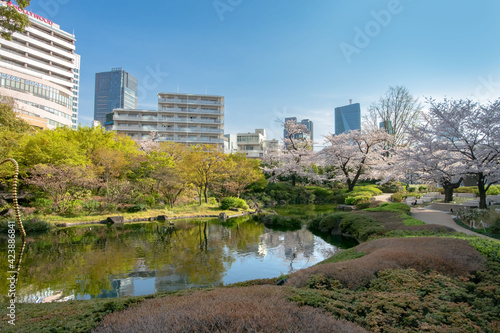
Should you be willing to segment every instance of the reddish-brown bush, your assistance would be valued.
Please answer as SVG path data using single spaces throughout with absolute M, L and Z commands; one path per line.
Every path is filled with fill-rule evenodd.
M 330 263 L 311 267 L 292 274 L 287 283 L 299 287 L 306 287 L 312 275 L 322 274 L 327 278 L 337 280 L 345 287 L 356 288 L 367 285 L 375 276 L 378 272 L 387 269 L 399 269 L 412 268 L 422 272 L 432 270 L 448 275 L 455 276 L 466 275 L 472 272 L 483 268 L 485 258 L 465 241 L 461 240 L 448 238 L 424 237 L 420 238 L 384 238 L 362 244 L 356 247 L 357 252 L 366 252 L 367 255 L 353 260 L 335 263 Z
M 139 305 L 122 312 L 111 314 L 105 317 L 102 323 L 94 332 L 366 332 L 363 328 L 351 323 L 337 319 L 321 310 L 306 306 L 299 307 L 296 303 L 285 300 L 287 289 L 282 287 L 272 286 L 254 286 L 238 288 L 220 288 L 209 291 L 198 291 L 182 296 L 173 295 L 146 301 Z

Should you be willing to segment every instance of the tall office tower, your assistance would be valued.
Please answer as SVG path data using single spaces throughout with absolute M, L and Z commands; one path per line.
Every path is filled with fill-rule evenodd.
M 294 138 L 307 138 L 313 140 L 313 122 L 308 119 L 303 119 L 300 123 L 306 126 L 307 130 L 305 133 L 300 133 L 295 135 Z M 292 121 L 296 123 L 297 123 L 297 118 L 295 117 L 289 117 L 284 119 L 286 124 L 288 121 Z M 284 131 L 283 137 L 286 138 L 288 134 L 286 129 L 284 129 L 283 133 Z
M 137 140 L 146 140 L 151 138 L 151 132 L 157 132 L 156 141 L 169 141 L 190 144 L 215 144 L 222 152 L 224 142 L 223 135 L 224 97 L 220 96 L 173 93 L 158 93 L 158 110 L 118 109 L 113 110 L 113 125 L 112 129 L 120 133 L 126 134 Z
M 315 140 L 313 138 L 313 122 L 308 119 L 304 119 L 300 122 L 303 124 L 307 127 L 308 131 L 309 131 L 310 139 L 311 141 Z
M 23 33 L 13 33 L 11 42 L 0 38 L 0 95 L 12 97 L 15 102 L 14 110 L 25 120 L 32 125 L 42 128 L 52 129 L 59 126 L 77 127 L 78 112 L 80 56 L 75 53 L 75 35 L 60 29 L 59 25 L 48 19 L 27 10 L 23 10 L 11 3 L 0 2 L 1 6 L 13 6 L 17 10 L 26 14 L 31 23 Z
M 289 118 L 285 118 L 285 124 L 289 121 L 297 122 L 297 118 L 295 117 L 287 117 Z M 287 130 L 285 128 L 283 131 L 283 138 L 287 138 L 288 134 Z
M 133 76 L 126 72 L 121 68 L 114 68 L 109 72 L 96 73 L 95 82 L 94 120 L 98 121 L 103 125 L 106 121 L 106 114 L 113 112 L 113 109 L 137 109 L 137 94 L 138 86 L 137 79 Z
M 336 135 L 354 130 L 361 130 L 361 117 L 360 104 L 358 103 L 352 104 L 335 108 L 335 133 Z

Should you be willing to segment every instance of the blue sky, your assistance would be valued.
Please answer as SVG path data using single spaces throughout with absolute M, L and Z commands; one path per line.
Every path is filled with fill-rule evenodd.
M 423 100 L 428 97 L 476 98 L 483 102 L 500 97 L 500 19 L 500 2 L 496 0 L 465 1 L 397 0 L 352 1 L 320 0 L 313 1 L 275 0 L 170 0 L 144 2 L 128 1 L 33 0 L 29 10 L 53 20 L 64 30 L 75 33 L 77 51 L 82 57 L 79 120 L 83 125 L 88 125 L 93 116 L 95 72 L 109 71 L 112 67 L 121 67 L 139 79 L 139 108 L 156 109 L 157 92 L 206 93 L 225 96 L 225 133 L 250 132 L 257 128 L 265 128 L 270 138 L 280 138 L 282 131 L 275 120 L 295 115 L 299 119 L 309 118 L 315 123 L 315 141 L 322 143 L 322 136 L 334 131 L 333 108 L 348 104 L 350 99 L 361 104 L 363 112 L 392 86 L 404 85 L 416 96 Z

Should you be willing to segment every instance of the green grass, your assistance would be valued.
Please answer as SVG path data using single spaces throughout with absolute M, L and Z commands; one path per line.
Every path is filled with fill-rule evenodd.
M 388 204 L 383 204 L 378 207 L 365 209 L 368 211 L 379 212 L 397 212 L 406 214 L 410 214 L 411 208 L 411 207 L 404 203 L 390 203 Z
M 328 263 L 333 263 L 351 260 L 362 257 L 367 254 L 363 252 L 358 252 L 355 248 L 351 248 L 351 249 L 344 250 L 335 254 L 329 258 L 326 259 L 315 265 L 320 265 Z
M 425 225 L 426 223 L 420 220 L 413 218 L 410 216 L 406 214 L 401 214 L 401 218 L 403 219 L 402 223 L 406 226 Z

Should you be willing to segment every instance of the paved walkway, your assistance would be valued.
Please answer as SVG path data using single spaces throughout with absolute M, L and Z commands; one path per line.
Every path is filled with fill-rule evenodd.
M 481 237 L 488 238 L 492 238 L 467 229 L 460 226 L 456 224 L 451 215 L 446 212 L 431 209 L 424 207 L 411 207 L 411 216 L 414 218 L 422 221 L 429 224 L 435 224 L 453 228 L 454 229 L 459 232 L 462 232 L 469 235 L 475 235 Z M 384 194 L 375 196 L 374 199 L 378 201 L 385 201 L 390 202 L 391 193 L 384 193 Z
M 390 197 L 391 199 L 392 193 L 383 193 L 383 194 L 375 196 L 372 198 L 378 201 L 387 202 L 391 202 Z
M 427 208 L 421 208 L 417 207 L 411 209 L 411 216 L 414 218 L 422 221 L 429 224 L 435 224 L 453 228 L 459 232 L 465 233 L 469 235 L 473 235 L 482 237 L 486 238 L 490 238 L 490 237 L 480 234 L 462 227 L 456 224 L 451 215 L 446 212 L 436 210 L 432 210 Z

